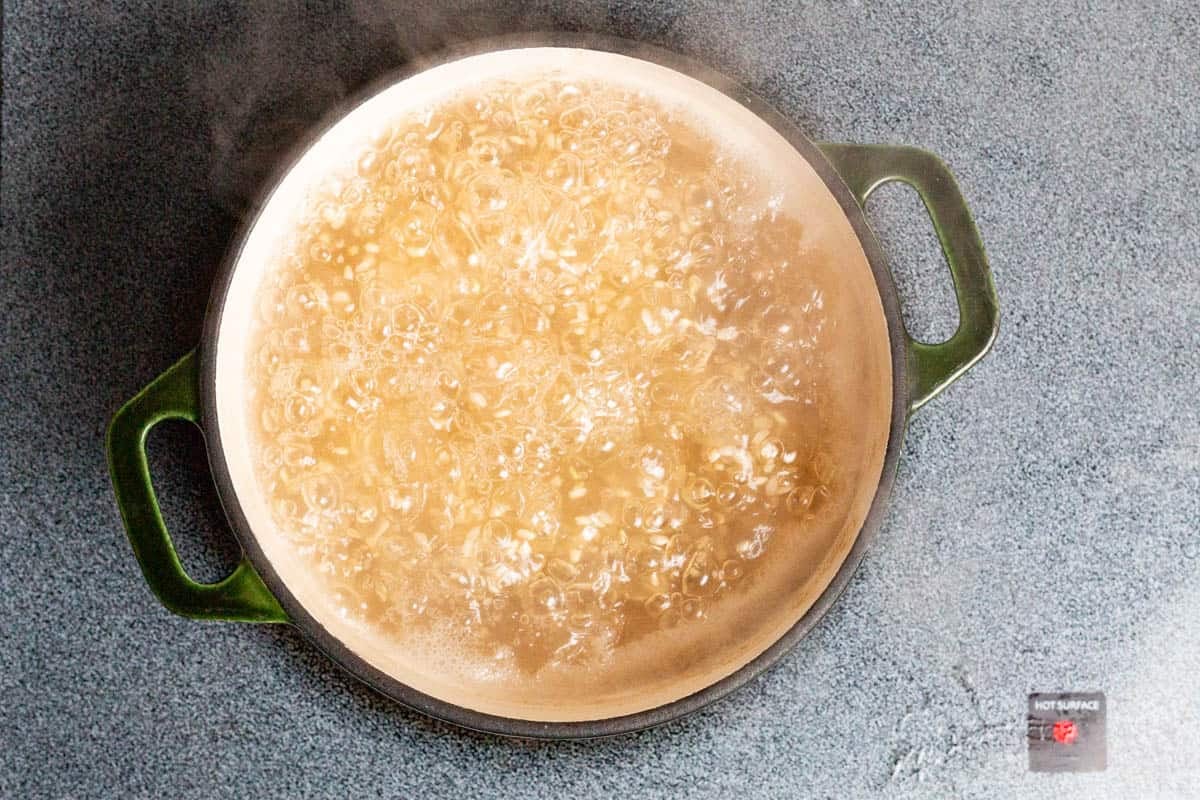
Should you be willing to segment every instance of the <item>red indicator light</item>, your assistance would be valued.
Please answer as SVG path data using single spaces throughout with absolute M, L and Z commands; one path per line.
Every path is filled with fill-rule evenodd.
M 1078 730 L 1075 722 L 1070 720 L 1059 720 L 1054 723 L 1052 731 L 1054 740 L 1059 743 L 1069 745 L 1074 743 L 1078 736 Z

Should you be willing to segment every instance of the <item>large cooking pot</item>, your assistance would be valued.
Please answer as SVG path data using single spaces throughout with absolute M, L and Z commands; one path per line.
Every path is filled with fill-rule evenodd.
M 133 549 L 150 587 L 169 610 L 199 619 L 293 624 L 343 668 L 387 696 L 430 715 L 471 728 L 507 735 L 552 738 L 591 737 L 640 729 L 685 715 L 741 686 L 776 661 L 817 623 L 846 585 L 880 522 L 909 416 L 981 358 L 990 347 L 998 327 L 997 299 L 977 230 L 949 171 L 937 157 L 912 147 L 814 143 L 760 99 L 707 68 L 667 52 L 624 41 L 544 36 L 486 43 L 391 80 L 317 136 L 282 175 L 233 244 L 213 290 L 200 346 L 149 384 L 116 413 L 108 433 L 108 457 L 117 500 Z M 851 326 L 865 333 L 857 368 L 871 380 L 861 392 L 857 437 L 865 460 L 839 535 L 830 540 L 811 579 L 780 601 L 783 613 L 751 633 L 715 668 L 602 714 L 525 712 L 520 705 L 498 701 L 462 702 L 428 676 L 412 675 L 340 624 L 314 585 L 279 546 L 251 471 L 244 397 L 246 333 L 253 293 L 291 203 L 364 126 L 402 107 L 428 102 L 488 77 L 512 76 L 565 66 L 588 76 L 613 78 L 671 95 L 752 144 L 777 173 L 805 185 L 806 211 L 827 216 L 845 286 L 860 299 Z M 231 576 L 215 584 L 198 584 L 184 572 L 158 509 L 144 451 L 148 430 L 165 419 L 189 419 L 204 432 L 216 488 L 245 556 Z M 953 337 L 936 345 L 916 341 L 905 332 L 892 279 L 861 208 L 875 187 L 895 179 L 909 184 L 920 194 L 935 226 L 953 278 L 961 321 Z

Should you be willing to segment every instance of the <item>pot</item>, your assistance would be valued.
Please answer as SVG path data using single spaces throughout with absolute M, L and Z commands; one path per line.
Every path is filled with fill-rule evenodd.
M 664 51 L 620 40 L 541 35 L 536 39 L 492 41 L 391 80 L 317 136 L 277 181 L 234 242 L 213 289 L 200 345 L 153 381 L 119 410 L 108 429 L 107 450 L 116 497 L 134 553 L 152 590 L 169 610 L 198 619 L 293 624 L 339 665 L 380 692 L 416 710 L 462 726 L 503 735 L 545 738 L 593 737 L 638 730 L 681 717 L 729 693 L 769 667 L 811 630 L 845 587 L 880 523 L 908 418 L 988 352 L 998 329 L 998 305 L 984 251 L 967 207 L 947 167 L 935 155 L 910 147 L 812 142 L 762 100 L 705 67 Z M 319 592 L 284 556 L 273 536 L 250 470 L 243 397 L 245 333 L 259 263 L 265 263 L 291 198 L 373 118 L 404 102 L 415 104 L 486 77 L 566 65 L 589 75 L 627 78 L 684 100 L 745 138 L 784 175 L 806 183 L 806 201 L 826 209 L 834 223 L 846 284 L 862 301 L 856 325 L 867 332 L 859 365 L 877 389 L 863 392 L 860 437 L 866 462 L 840 534 L 822 555 L 822 570 L 792 597 L 781 619 L 757 632 L 717 667 L 646 698 L 629 700 L 605 714 L 526 712 L 520 705 L 498 701 L 461 702 L 427 676 L 410 675 L 342 627 L 323 605 Z M 188 419 L 204 432 L 216 488 L 244 555 L 231 576 L 215 584 L 197 584 L 182 568 L 158 508 L 147 466 L 145 442 L 149 429 L 164 419 Z M 937 344 L 918 342 L 905 333 L 894 284 L 861 207 L 877 186 L 897 179 L 918 191 L 937 231 L 953 280 L 961 318 L 952 338 Z

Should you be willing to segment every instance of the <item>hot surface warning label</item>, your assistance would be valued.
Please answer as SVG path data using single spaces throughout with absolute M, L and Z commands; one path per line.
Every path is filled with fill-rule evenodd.
M 1103 693 L 1064 692 L 1060 693 L 1032 693 L 1028 698 L 1027 735 L 1029 770 L 1036 772 L 1080 772 L 1103 771 L 1106 766 L 1106 701 Z

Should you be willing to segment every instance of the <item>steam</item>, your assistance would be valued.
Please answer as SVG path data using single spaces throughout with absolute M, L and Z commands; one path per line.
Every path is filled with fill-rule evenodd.
M 247 4 L 238 34 L 217 45 L 192 88 L 198 102 L 208 109 L 211 148 L 210 177 L 214 201 L 231 216 L 245 217 L 300 146 L 342 111 L 348 98 L 401 69 L 414 69 L 449 49 L 494 37 L 538 31 L 565 31 L 631 35 L 631 31 L 615 30 L 606 8 L 591 3 L 555 9 L 522 2 L 498 12 L 494 4 L 456 1 L 424 4 L 416 15 L 410 7 L 379 0 L 352 0 L 346 8 L 327 10 Z

